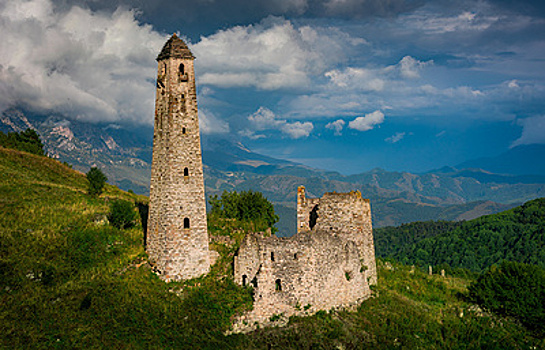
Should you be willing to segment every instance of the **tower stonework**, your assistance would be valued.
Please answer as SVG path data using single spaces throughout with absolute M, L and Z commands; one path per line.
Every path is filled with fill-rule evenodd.
M 150 186 L 150 202 L 146 248 L 151 264 L 162 279 L 167 281 L 189 279 L 208 273 L 210 268 L 202 160 L 194 69 L 194 56 L 184 42 L 174 34 L 166 43 L 157 58 L 158 64 L 151 181 Z

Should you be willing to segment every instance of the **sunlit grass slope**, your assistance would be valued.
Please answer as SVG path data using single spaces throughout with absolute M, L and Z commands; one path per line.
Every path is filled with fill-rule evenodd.
M 109 208 L 108 202 L 115 198 L 134 201 L 136 197 L 111 186 L 98 198 L 88 196 L 85 176 L 51 159 L 0 148 L 0 348 L 82 348 L 189 348 L 191 344 L 218 344 L 224 341 L 223 331 L 229 327 L 229 318 L 239 307 L 250 304 L 250 293 L 242 291 L 228 279 L 222 280 L 214 276 L 185 284 L 177 283 L 165 284 L 152 273 L 146 262 L 141 225 L 129 230 L 118 230 L 109 225 L 106 218 Z

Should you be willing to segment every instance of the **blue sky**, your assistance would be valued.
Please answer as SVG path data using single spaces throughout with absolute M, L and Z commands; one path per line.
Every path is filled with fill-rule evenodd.
M 93 122 L 108 122 L 121 125 L 152 124 L 156 68 L 155 57 L 168 37 L 175 31 L 185 39 L 197 58 L 196 63 L 201 129 L 205 137 L 212 135 L 241 141 L 255 151 L 317 167 L 349 174 L 380 167 L 390 170 L 424 171 L 482 156 L 496 155 L 518 145 L 545 143 L 545 3 L 538 1 L 312 0 L 224 1 L 206 0 L 180 1 L 166 0 L 156 1 L 128 0 L 113 4 L 108 1 L 22 0 L 15 2 L 0 1 L 0 29 L 5 39 L 0 44 L 0 109 L 16 107 Z

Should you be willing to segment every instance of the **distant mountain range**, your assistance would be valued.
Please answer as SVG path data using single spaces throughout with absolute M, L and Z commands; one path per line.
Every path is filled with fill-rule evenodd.
M 497 173 L 517 175 L 545 175 L 545 145 L 541 144 L 535 144 L 533 145 L 525 145 L 515 147 L 495 157 L 480 158 L 467 161 L 458 165 L 457 168 L 461 169 L 470 168 L 479 168 L 490 172 Z
M 309 196 L 322 196 L 324 192 L 360 190 L 363 196 L 371 200 L 375 227 L 394 225 L 413 221 L 439 219 L 448 220 L 466 220 L 508 209 L 531 199 L 545 196 L 545 170 L 538 160 L 545 159 L 545 146 L 519 146 L 497 157 L 466 162 L 456 167 L 446 167 L 425 173 L 393 172 L 377 169 L 360 174 L 346 176 L 339 173 L 311 168 L 300 164 L 268 157 L 251 151 L 239 142 L 205 135 L 202 140 L 206 191 L 208 195 L 219 194 L 225 190 L 253 190 L 260 191 L 275 204 L 275 208 L 282 218 L 278 225 L 280 233 L 291 235 L 296 231 L 295 211 L 297 186 L 304 185 Z M 145 194 L 149 192 L 153 130 L 148 126 L 121 127 L 114 124 L 93 124 L 70 120 L 57 116 L 42 116 L 11 109 L 0 115 L 0 132 L 23 131 L 29 127 L 38 130 L 50 156 L 71 164 L 75 169 L 85 172 L 92 166 L 102 168 L 111 182 L 123 189 Z M 521 169 L 529 170 L 528 176 Z

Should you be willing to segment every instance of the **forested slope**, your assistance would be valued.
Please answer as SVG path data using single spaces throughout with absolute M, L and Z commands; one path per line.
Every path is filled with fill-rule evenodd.
M 539 265 L 545 268 L 545 197 L 530 201 L 519 207 L 496 214 L 485 216 L 469 221 L 460 223 L 444 222 L 421 222 L 408 224 L 397 227 L 390 227 L 375 230 L 376 249 L 377 255 L 384 257 L 391 257 L 406 264 L 429 265 L 435 266 L 447 263 L 451 268 L 465 268 L 478 272 L 494 264 L 507 260 Z

